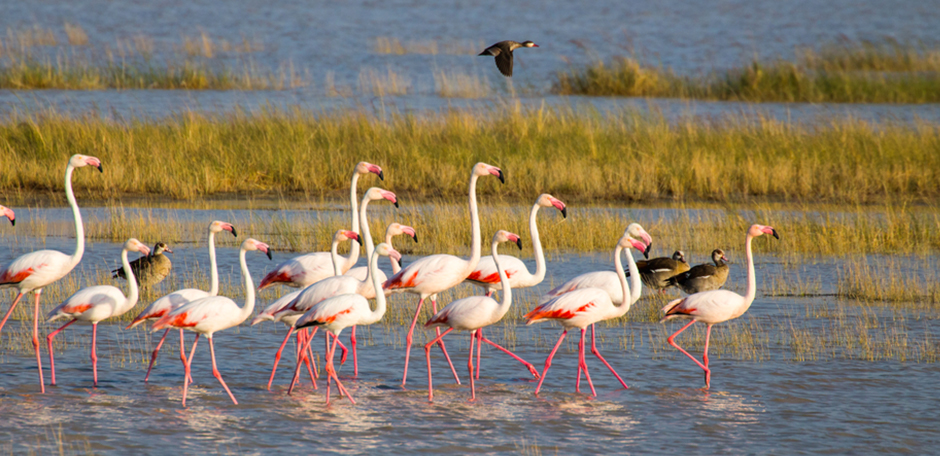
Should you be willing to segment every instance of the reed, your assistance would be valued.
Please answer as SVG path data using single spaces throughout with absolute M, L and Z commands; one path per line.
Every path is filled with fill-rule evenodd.
M 108 165 L 103 176 L 76 175 L 76 186 L 84 197 L 110 198 L 134 193 L 192 200 L 209 195 L 247 193 L 256 198 L 276 196 L 318 198 L 344 194 L 348 172 L 359 159 L 381 164 L 390 176 L 385 185 L 410 199 L 457 198 L 466 193 L 466 170 L 477 160 L 502 166 L 509 179 L 505 186 L 482 182 L 479 192 L 483 197 L 526 201 L 544 191 L 574 202 L 701 201 L 742 202 L 767 201 L 860 203 L 893 202 L 933 203 L 940 194 L 940 129 L 934 124 L 875 124 L 853 119 L 806 125 L 791 124 L 761 117 L 734 115 L 718 121 L 681 120 L 671 123 L 658 114 L 646 114 L 630 109 L 604 115 L 561 108 L 523 108 L 511 106 L 482 110 L 448 110 L 423 116 L 390 112 L 378 118 L 360 110 L 320 114 L 297 109 L 206 115 L 188 112 L 163 120 L 134 119 L 118 122 L 92 115 L 66 116 L 50 111 L 11 114 L 0 122 L 0 163 L 17 163 L 17 172 L 0 175 L 0 192 L 16 195 L 60 190 L 62 161 L 71 154 L 93 152 Z
M 641 63 L 634 57 L 618 57 L 607 63 L 598 61 L 581 68 L 572 68 L 557 73 L 552 90 L 556 94 L 575 95 L 691 98 L 757 102 L 770 101 L 804 102 L 913 103 L 928 103 L 940 101 L 940 50 L 920 45 L 888 42 L 848 42 L 823 46 L 822 50 L 798 49 L 796 61 L 778 60 L 765 61 L 756 59 L 741 67 L 695 76 L 679 75 L 669 69 Z
M 874 258 L 860 257 L 851 257 L 841 266 L 838 281 L 838 294 L 843 297 L 867 303 L 877 302 L 900 306 L 925 309 L 935 309 L 940 302 L 940 277 L 937 273 L 936 265 L 926 260 L 917 258 L 879 256 Z
M 481 41 L 431 40 L 410 40 L 403 42 L 398 38 L 390 37 L 378 37 L 374 39 L 373 50 L 376 54 L 404 55 L 409 54 L 436 55 L 440 54 L 463 55 L 473 55 L 479 53 L 485 47 Z

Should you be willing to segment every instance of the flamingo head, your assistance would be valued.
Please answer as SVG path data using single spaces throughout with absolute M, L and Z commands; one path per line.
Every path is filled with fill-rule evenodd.
M 672 258 L 675 261 L 686 263 L 686 258 L 685 260 L 684 252 L 680 250 L 678 250 L 673 253 Z
M 70 158 L 69 165 L 75 168 L 87 166 L 92 166 L 97 168 L 100 172 L 104 172 L 103 171 L 101 160 L 96 157 L 78 154 L 75 154 Z
M 356 173 L 363 175 L 370 173 L 376 174 L 380 179 L 384 181 L 384 176 L 382 168 L 376 165 L 364 161 L 357 163 L 355 170 Z
M 473 168 L 473 175 L 478 176 L 493 175 L 498 177 L 501 183 L 505 183 L 505 177 L 503 173 L 500 168 L 480 162 L 476 164 Z
M 565 203 L 549 194 L 541 194 L 536 203 L 538 205 L 541 207 L 554 207 L 561 212 L 562 215 L 565 219 L 567 216 L 567 209 Z
M 779 239 L 780 238 L 777 232 L 773 227 L 755 224 L 749 228 L 748 233 L 748 237 L 756 237 L 760 236 L 764 234 L 771 234 L 774 238 Z
M 257 250 L 263 252 L 268 256 L 269 260 L 273 259 L 271 250 L 268 244 L 251 238 L 247 238 L 241 245 L 241 250 L 252 251 Z
M 135 238 L 129 238 L 125 243 L 123 249 L 128 252 L 133 251 L 139 252 L 144 255 L 149 255 L 151 251 L 150 248 L 145 245 L 140 241 Z
M 357 241 L 362 246 L 362 240 L 358 233 L 354 231 L 344 230 L 340 230 L 335 233 L 334 238 L 334 242 L 338 244 L 344 242 L 348 240 L 353 240 Z
M 365 193 L 364 199 L 373 200 L 371 201 L 384 199 L 392 202 L 397 209 L 399 207 L 399 203 L 396 194 L 390 191 L 385 190 L 377 187 L 372 187 Z
M 15 214 L 13 210 L 4 206 L 0 205 L 0 216 L 4 216 L 8 218 L 11 223 L 11 225 L 15 226 Z
M 221 221 L 214 221 L 210 223 L 209 228 L 208 227 L 210 233 L 218 233 L 222 231 L 230 231 L 233 235 L 233 236 L 237 237 L 237 233 L 233 225 L 229 223 Z
M 386 233 L 386 237 L 388 238 L 400 235 L 405 234 L 413 238 L 416 243 L 418 242 L 416 231 L 413 227 L 392 222 L 388 227 Z
M 168 246 L 165 242 L 158 242 L 154 247 L 153 251 L 153 255 L 158 255 L 163 253 L 164 252 L 173 253 L 173 252 Z
M 397 262 L 401 263 L 401 254 L 391 246 L 384 242 L 376 246 L 375 253 L 383 256 L 387 256 L 393 259 Z
M 645 258 L 649 259 L 649 253 L 651 249 L 652 241 L 651 237 L 638 223 L 632 223 L 627 228 L 621 241 L 621 247 L 626 248 L 632 247 L 643 253 Z
M 730 260 L 726 257 L 724 252 L 720 249 L 715 249 L 712 253 L 712 260 L 718 265 L 719 261 L 730 262 Z
M 513 233 L 504 230 L 500 230 L 495 233 L 493 240 L 494 243 L 513 242 L 517 245 L 520 250 L 522 249 L 522 245 L 521 238 L 517 235 Z
M 538 45 L 531 41 L 527 40 L 522 43 L 522 47 L 532 48 L 533 47 L 539 47 Z

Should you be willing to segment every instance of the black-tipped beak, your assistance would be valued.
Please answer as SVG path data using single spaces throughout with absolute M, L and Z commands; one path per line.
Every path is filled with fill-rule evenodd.
M 775 238 L 779 240 L 780 238 L 776 230 L 774 229 L 772 229 L 772 234 Z
M 361 247 L 363 243 L 362 241 L 362 238 L 363 237 L 360 236 L 356 237 L 356 241 L 358 242 Z
M 384 173 L 385 172 L 381 171 L 378 174 L 378 178 L 379 176 L 380 180 L 384 181 Z
M 395 200 L 394 205 L 396 208 L 396 209 L 400 207 L 399 202 L 396 198 L 396 202 Z
M 521 238 L 517 238 L 516 243 L 517 247 L 518 245 L 519 250 L 522 250 L 522 243 Z
M 500 182 L 504 184 L 505 182 L 505 178 L 504 173 L 500 169 L 498 176 Z
M 652 243 L 651 243 L 645 248 L 647 249 L 643 252 L 646 259 L 649 259 L 649 253 L 651 249 Z
M 12 226 L 15 226 L 15 219 L 10 219 L 10 222 Z
M 233 235 L 233 236 L 237 237 L 237 233 L 235 228 L 233 225 L 231 228 L 231 232 Z
M 567 218 L 567 209 L 566 207 L 561 210 L 561 214 L 563 215 L 563 218 Z
M 266 254 L 269 259 L 269 260 L 273 260 L 272 249 L 269 248 L 266 252 Z
M 416 234 L 412 236 L 415 242 L 418 243 L 418 238 Z
M 97 167 L 97 168 L 99 171 L 99 172 L 103 173 L 103 168 L 101 164 L 100 163 Z

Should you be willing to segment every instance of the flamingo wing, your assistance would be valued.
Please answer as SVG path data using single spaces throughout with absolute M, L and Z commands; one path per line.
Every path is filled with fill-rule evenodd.
M 238 317 L 240 309 L 232 299 L 220 296 L 210 296 L 185 304 L 171 311 L 155 322 L 152 328 L 155 331 L 169 327 L 192 330 L 199 332 L 211 332 L 223 330 L 239 324 Z
M 48 321 L 53 321 L 62 318 L 69 318 L 87 321 L 100 321 L 109 317 L 126 302 L 126 298 L 121 290 L 113 286 L 103 285 L 83 288 L 69 297 L 47 314 Z
M 418 259 L 405 267 L 386 281 L 382 287 L 386 290 L 399 290 L 404 291 L 410 289 L 432 289 L 436 291 L 442 291 L 457 285 L 466 278 L 465 273 L 467 261 L 454 255 L 438 254 Z
M 598 288 L 583 288 L 564 293 L 541 304 L 524 316 L 527 320 L 527 325 L 542 320 L 553 320 L 574 322 L 583 319 L 591 320 L 589 324 L 601 319 L 600 311 L 612 306 L 610 298 L 607 292 Z
M 316 252 L 295 257 L 278 265 L 264 277 L 259 285 L 259 290 L 278 283 L 294 287 L 305 287 L 331 276 L 335 273 L 330 254 L 326 252 Z
M 29 288 L 39 288 L 55 281 L 65 276 L 72 269 L 69 265 L 71 257 L 61 252 L 52 250 L 41 250 L 21 255 L 0 272 L 0 286 L 18 285 Z
M 713 290 L 693 294 L 686 297 L 669 302 L 662 310 L 665 314 L 661 321 L 667 321 L 674 318 L 692 318 L 696 320 L 711 324 L 722 322 L 740 316 L 735 314 L 744 302 L 744 297 L 736 293 L 726 290 Z
M 355 324 L 361 318 L 363 310 L 369 314 L 368 300 L 357 294 L 351 293 L 331 297 L 318 303 L 308 310 L 295 324 L 296 329 L 311 326 L 326 326 L 340 329 Z
M 314 306 L 324 300 L 335 296 L 344 294 L 355 293 L 360 283 L 356 278 L 343 275 L 345 276 L 336 276 L 327 278 L 307 287 L 293 300 L 274 315 L 276 321 L 288 315 L 300 314 L 304 314 Z
M 613 304 L 618 305 L 623 302 L 623 291 L 622 286 L 615 271 L 596 271 L 579 275 L 569 280 L 549 291 L 540 298 L 539 303 L 541 305 L 559 296 L 579 289 L 594 288 L 604 290 L 608 295 Z
M 303 290 L 297 290 L 283 296 L 272 303 L 265 308 L 251 321 L 251 325 L 257 324 L 263 321 L 272 321 L 275 319 L 274 315 L 280 310 L 287 306 L 303 292 Z
M 492 324 L 499 320 L 503 315 L 496 315 L 499 304 L 491 298 L 483 296 L 473 296 L 453 301 L 435 314 L 425 323 L 425 327 L 447 326 L 460 330 L 472 330 Z
M 182 289 L 171 293 L 155 300 L 136 316 L 126 329 L 130 329 L 148 320 L 157 319 L 165 315 L 172 310 L 190 302 L 210 296 L 208 292 L 197 289 Z
M 466 281 L 478 285 L 484 286 L 498 290 L 502 289 L 499 272 L 491 255 L 481 258 L 476 268 L 466 279 Z M 499 260 L 506 274 L 512 288 L 519 288 L 533 285 L 528 283 L 523 283 L 522 278 L 525 277 L 532 278 L 524 263 L 519 258 L 508 255 L 499 255 Z

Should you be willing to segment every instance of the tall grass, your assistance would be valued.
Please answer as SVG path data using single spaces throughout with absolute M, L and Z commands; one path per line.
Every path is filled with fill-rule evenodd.
M 670 70 L 641 63 L 633 57 L 618 57 L 607 63 L 598 61 L 581 68 L 573 68 L 557 73 L 553 93 L 600 96 L 665 97 L 750 101 L 897 103 L 928 103 L 940 101 L 940 49 L 892 42 L 881 43 L 861 42 L 824 46 L 820 52 L 801 48 L 796 61 L 777 60 L 765 61 L 755 59 L 747 65 L 697 76 L 679 75 Z
M 400 39 L 392 37 L 378 37 L 374 39 L 373 50 L 376 54 L 390 54 L 395 55 L 416 54 L 435 55 L 442 54 L 465 55 L 474 55 L 483 50 L 485 46 L 482 41 L 435 40 L 410 40 L 403 42 Z
M 448 110 L 430 115 L 388 113 L 379 118 L 357 110 L 319 114 L 298 109 L 204 115 L 191 112 L 160 120 L 135 119 L 117 122 L 90 115 L 73 117 L 47 112 L 9 115 L 0 125 L 0 163 L 16 163 L 15 172 L 0 174 L 0 191 L 12 196 L 60 191 L 64 160 L 72 153 L 92 153 L 104 160 L 106 174 L 77 173 L 75 186 L 84 198 L 144 194 L 191 200 L 208 195 L 248 193 L 254 196 L 305 197 L 338 196 L 344 194 L 350 170 L 359 159 L 383 165 L 389 178 L 385 185 L 409 199 L 457 198 L 465 194 L 468 169 L 477 160 L 501 166 L 509 177 L 506 186 L 483 181 L 479 194 L 526 202 L 542 191 L 574 202 L 699 201 L 740 202 L 767 201 L 855 203 L 892 202 L 933 203 L 940 193 L 940 128 L 932 124 L 875 124 L 849 119 L 802 126 L 760 117 L 730 116 L 717 121 L 683 120 L 671 123 L 659 115 L 627 110 L 602 115 L 564 109 L 507 107 L 477 110 Z

